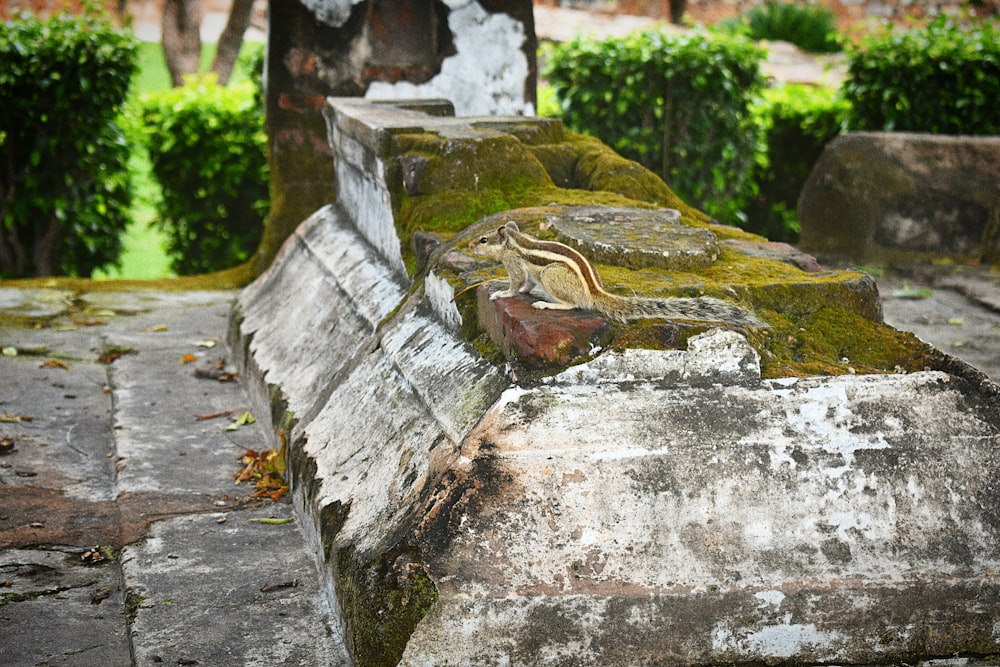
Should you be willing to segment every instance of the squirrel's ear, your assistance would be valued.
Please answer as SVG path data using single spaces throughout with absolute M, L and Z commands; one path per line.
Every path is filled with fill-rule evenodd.
M 515 222 L 511 221 L 507 221 L 505 225 L 505 228 L 510 231 L 518 232 L 519 231 L 518 227 Z
M 505 236 L 505 231 L 506 231 L 504 227 L 499 227 L 497 230 L 497 234 L 499 238 L 499 239 L 503 240 Z

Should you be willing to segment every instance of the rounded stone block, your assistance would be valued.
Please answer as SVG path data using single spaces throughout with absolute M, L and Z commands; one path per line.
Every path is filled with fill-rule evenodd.
M 559 241 L 577 249 L 596 262 L 636 269 L 656 267 L 671 270 L 681 270 L 709 266 L 719 257 L 720 249 L 716 235 L 708 230 L 681 225 L 681 213 L 673 209 L 650 210 L 618 207 L 570 207 L 547 218 Z

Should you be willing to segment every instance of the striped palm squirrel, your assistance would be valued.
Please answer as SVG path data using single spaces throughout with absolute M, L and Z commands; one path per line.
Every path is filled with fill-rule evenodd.
M 621 296 L 607 292 L 594 267 L 581 253 L 562 243 L 540 240 L 520 232 L 515 222 L 507 222 L 503 227 L 470 242 L 469 249 L 473 254 L 493 259 L 503 264 L 510 278 L 509 289 L 492 294 L 491 300 L 529 292 L 535 285 L 542 289 L 547 300 L 533 302 L 533 307 L 538 309 L 561 310 L 583 309 L 595 311 L 619 322 L 648 318 L 679 319 L 720 322 L 760 328 L 768 327 L 755 314 L 731 303 L 710 297 L 676 297 L 663 299 Z

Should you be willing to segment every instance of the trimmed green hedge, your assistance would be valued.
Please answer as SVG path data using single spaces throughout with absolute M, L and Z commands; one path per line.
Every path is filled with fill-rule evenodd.
M 849 73 L 843 89 L 854 107 L 849 121 L 851 129 L 924 132 L 946 134 L 987 135 L 1000 134 L 1000 31 L 996 22 L 982 21 L 970 26 L 963 26 L 946 17 L 941 17 L 924 28 L 871 36 L 850 54 Z
M 760 153 L 761 134 L 754 122 L 750 107 L 765 83 L 760 67 L 764 52 L 742 36 L 696 30 L 681 34 L 643 33 L 600 41 L 582 38 L 554 47 L 545 73 L 561 103 L 564 122 L 571 128 L 597 137 L 623 155 L 662 175 L 667 183 L 681 198 L 726 223 L 741 222 L 746 201 L 756 193 L 751 177 Z
M 86 14 L 79 16 L 60 16 L 44 20 L 28 15 L 0 24 L 0 191 L 0 277 L 64 274 L 86 276 L 96 268 L 115 264 L 121 251 L 121 237 L 129 220 L 130 191 L 126 166 L 131 150 L 117 121 L 136 67 L 136 40 L 98 15 Z
M 156 223 L 168 236 L 172 267 L 178 274 L 194 274 L 224 269 L 245 261 L 256 249 L 261 237 L 269 198 L 263 113 L 255 86 L 249 81 L 224 87 L 218 85 L 213 76 L 203 75 L 190 78 L 183 87 L 143 95 L 141 116 L 154 174 L 162 190 L 161 217 Z
M 798 241 L 800 225 L 796 215 L 797 200 L 804 184 L 827 143 L 839 135 L 851 106 L 836 90 L 802 85 L 789 85 L 766 90 L 755 110 L 759 125 L 764 128 L 767 151 L 767 164 L 760 167 L 754 175 L 760 193 L 748 204 L 747 213 L 748 221 L 744 228 L 773 240 L 794 243 Z
M 756 40 L 781 40 L 789 42 L 808 52 L 825 53 L 834 53 L 842 50 L 842 45 L 837 33 L 836 15 L 828 8 L 822 5 L 802 5 L 792 2 L 779 2 L 770 0 L 762 5 L 757 5 L 749 9 L 734 23 L 738 27 L 744 29 L 749 37 Z

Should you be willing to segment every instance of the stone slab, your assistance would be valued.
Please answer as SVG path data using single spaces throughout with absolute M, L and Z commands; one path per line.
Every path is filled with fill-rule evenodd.
M 128 635 L 123 621 L 125 617 L 123 583 L 117 563 L 107 560 L 92 563 L 82 558 L 85 549 L 48 547 L 39 549 L 9 549 L 0 551 L 0 582 L 9 581 L 10 585 L 0 588 L 0 640 L 3 664 L 8 667 L 26 667 L 38 665 L 104 665 L 113 666 L 130 664 Z M 62 641 L 54 643 L 52 637 L 57 635 Z
M 0 484 L 11 486 L 35 486 L 59 490 L 72 497 L 89 500 L 114 498 L 115 492 L 113 481 L 114 453 L 111 424 L 112 396 L 104 390 L 109 384 L 107 366 L 96 362 L 92 352 L 87 360 L 65 359 L 64 347 L 49 349 L 65 367 L 44 365 L 53 357 L 20 354 L 16 357 L 0 356 L 0 374 L 4 385 L 0 398 L 0 437 L 13 441 L 13 449 L 0 458 Z M 33 334 L 18 334 L 14 338 L 30 347 L 39 339 Z
M 902 255 L 940 255 L 994 262 L 1000 259 L 1000 189 L 1000 137 L 967 137 L 901 133 L 855 132 L 839 136 L 828 144 L 802 189 L 797 212 L 802 223 L 801 249 L 822 256 L 837 256 L 856 261 L 878 261 Z
M 72 300 L 72 292 L 61 290 L 34 289 L 26 290 L 6 288 L 0 288 L 0 307 L 7 317 L 18 317 L 28 319 L 44 319 L 56 317 L 65 313 L 68 305 Z
M 304 548 L 305 540 L 286 503 L 259 509 L 176 518 L 156 524 L 145 541 L 125 548 L 122 563 L 132 613 L 131 632 L 136 666 L 188 664 L 209 665 L 349 665 L 341 638 L 335 633 L 340 624 L 327 603 L 312 554 Z M 260 523 L 261 519 L 286 523 Z
M 220 497 L 232 491 L 231 477 L 236 459 L 246 448 L 257 447 L 263 433 L 256 424 L 248 424 L 235 431 L 226 431 L 228 424 L 250 407 L 236 378 L 224 382 L 214 378 L 215 371 L 234 373 L 225 346 L 225 329 L 233 293 L 226 292 L 189 295 L 169 309 L 162 302 L 153 314 L 138 315 L 128 328 L 106 333 L 107 344 L 130 350 L 109 364 L 114 405 L 113 430 L 116 452 L 116 493 L 151 491 L 166 493 L 207 493 Z M 229 419 L 200 419 L 197 415 L 211 415 L 231 411 Z M 154 311 L 153 300 L 146 303 Z
M 1000 567 L 1000 526 L 990 510 L 1000 499 L 995 477 L 1000 430 L 997 413 L 975 402 L 963 382 L 936 371 L 906 375 L 795 379 L 692 385 L 661 369 L 680 359 L 664 359 L 655 375 L 610 384 L 576 383 L 510 388 L 462 447 L 471 476 L 504 481 L 458 492 L 433 511 L 463 525 L 441 549 L 426 548 L 431 575 L 439 587 L 439 601 L 415 631 L 401 664 L 480 664 L 535 655 L 533 664 L 640 664 L 662 661 L 690 664 L 793 658 L 806 663 L 869 663 L 919 651 L 931 655 L 1000 653 L 1000 637 L 995 632 L 1000 585 L 989 573 Z M 717 345 L 702 352 L 717 357 Z
M 577 249 L 594 262 L 637 269 L 655 267 L 670 270 L 685 270 L 690 268 L 711 266 L 721 253 L 717 237 L 709 230 L 682 225 L 680 212 L 672 209 L 647 210 L 610 207 L 568 207 L 549 216 L 548 220 L 559 241 Z
M 748 256 L 775 260 L 790 264 L 810 273 L 819 273 L 822 269 L 815 258 L 786 243 L 766 241 L 752 241 L 732 239 L 728 239 L 721 242 L 723 246 L 734 249 Z
M 14 442 L 0 459 L 0 663 L 17 667 L 42 664 L 80 665 L 191 664 L 188 649 L 212 656 L 198 663 L 230 667 L 258 664 L 340 664 L 339 622 L 330 615 L 326 588 L 316 571 L 311 546 L 297 526 L 248 523 L 251 518 L 290 518 L 291 503 L 253 509 L 252 485 L 233 486 L 242 450 L 269 446 L 259 423 L 231 431 L 223 430 L 248 404 L 240 377 L 228 382 L 196 377 L 195 371 L 214 371 L 233 355 L 225 343 L 233 292 L 3 290 L 3 302 L 13 310 L 0 312 L 0 346 L 16 353 L 0 355 L 0 440 Z M 125 554 L 145 553 L 151 567 L 130 560 L 124 576 L 116 552 L 126 544 Z M 115 350 L 120 356 L 99 361 L 98 356 Z M 100 545 L 100 558 L 82 556 Z M 224 413 L 212 419 L 197 419 L 196 414 Z M 199 601 L 208 614 L 190 613 Z M 138 608 L 155 599 L 155 609 Z M 41 366 L 48 359 L 66 364 Z

